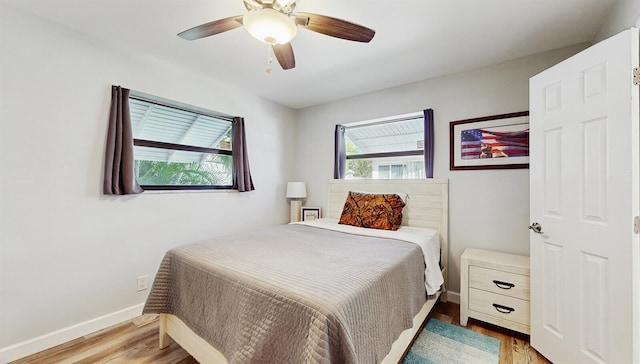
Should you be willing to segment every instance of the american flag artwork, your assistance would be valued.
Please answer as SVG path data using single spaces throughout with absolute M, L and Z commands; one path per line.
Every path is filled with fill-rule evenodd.
M 479 129 L 468 129 L 461 131 L 461 159 L 467 160 L 471 159 L 490 158 L 523 157 L 529 156 L 529 131 L 528 127 L 522 130 L 512 130 L 518 126 Z

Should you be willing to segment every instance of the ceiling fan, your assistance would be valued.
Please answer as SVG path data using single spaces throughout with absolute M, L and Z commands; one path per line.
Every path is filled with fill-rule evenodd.
M 295 58 L 290 41 L 295 37 L 298 27 L 326 35 L 347 40 L 367 43 L 374 37 L 375 31 L 366 27 L 343 20 L 318 14 L 296 12 L 296 0 L 243 0 L 245 6 L 248 11 L 245 15 L 240 15 L 212 21 L 184 31 L 177 35 L 186 40 L 195 40 L 221 33 L 243 26 L 253 37 L 269 45 L 281 66 L 285 70 L 295 68 Z M 270 71 L 269 65 L 266 72 Z

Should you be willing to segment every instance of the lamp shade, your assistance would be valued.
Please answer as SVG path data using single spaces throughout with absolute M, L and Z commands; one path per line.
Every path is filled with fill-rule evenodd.
M 289 198 L 305 198 L 307 197 L 306 192 L 306 186 L 305 182 L 288 182 L 287 184 L 286 197 Z

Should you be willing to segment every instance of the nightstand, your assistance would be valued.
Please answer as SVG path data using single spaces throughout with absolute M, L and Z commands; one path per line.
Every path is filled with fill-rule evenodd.
M 530 335 L 530 298 L 529 257 L 484 250 L 468 248 L 461 256 L 460 323 L 465 327 L 470 317 Z

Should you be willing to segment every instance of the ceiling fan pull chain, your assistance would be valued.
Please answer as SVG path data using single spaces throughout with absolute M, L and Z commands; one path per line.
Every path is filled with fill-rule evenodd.
M 271 73 L 272 70 L 271 65 L 273 61 L 273 59 L 271 55 L 271 45 L 267 44 L 267 65 L 265 69 L 266 73 Z

